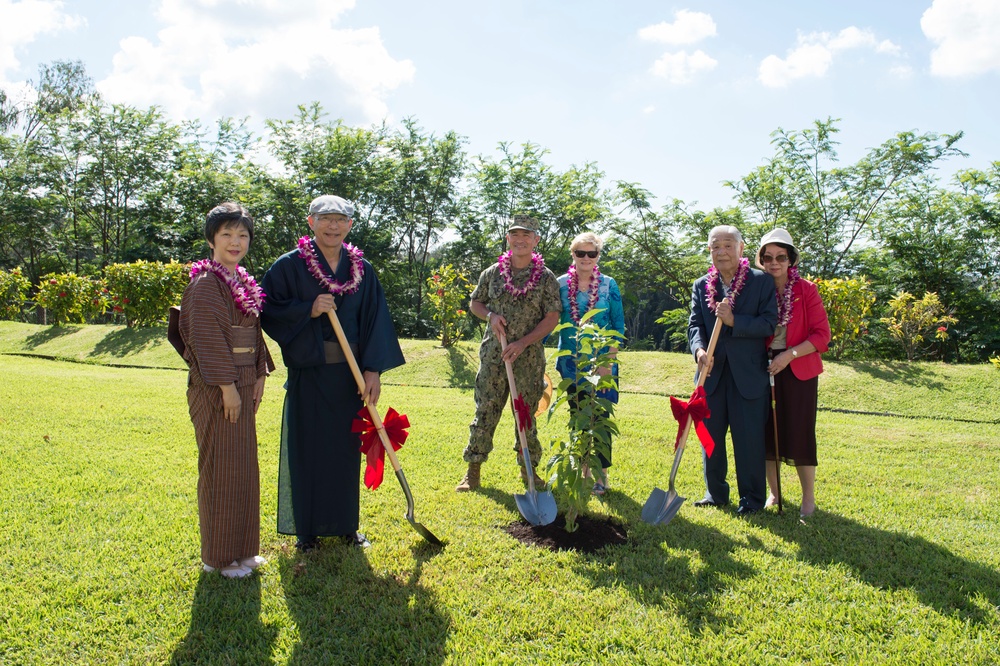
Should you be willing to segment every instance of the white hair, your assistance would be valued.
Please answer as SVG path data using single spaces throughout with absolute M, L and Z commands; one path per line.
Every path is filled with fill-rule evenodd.
M 741 233 L 735 226 L 729 225 L 718 225 L 711 229 L 708 235 L 708 242 L 710 246 L 713 236 L 720 234 L 726 234 L 734 236 L 738 243 L 744 243 L 744 241 Z

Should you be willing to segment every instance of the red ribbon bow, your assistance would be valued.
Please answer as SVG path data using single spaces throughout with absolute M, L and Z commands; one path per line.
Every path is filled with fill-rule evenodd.
M 519 430 L 526 430 L 531 426 L 533 417 L 533 410 L 527 403 L 520 393 L 513 402 L 517 418 Z
M 714 450 L 714 442 L 703 421 L 710 417 L 710 411 L 707 406 L 706 395 L 703 387 L 699 386 L 695 390 L 690 400 L 686 402 L 671 396 L 670 400 L 673 416 L 678 422 L 678 432 L 675 442 L 675 450 L 680 444 L 680 439 L 683 433 L 687 417 L 691 417 L 695 426 L 695 430 L 707 456 L 711 457 Z
M 352 425 L 351 432 L 360 433 L 361 445 L 360 449 L 367 459 L 364 481 L 367 488 L 375 490 L 383 481 L 385 449 L 367 407 L 362 407 Z M 394 450 L 399 450 L 404 443 L 408 435 L 406 428 L 411 427 L 406 415 L 397 413 L 391 406 L 387 411 L 383 423 L 387 437 Z

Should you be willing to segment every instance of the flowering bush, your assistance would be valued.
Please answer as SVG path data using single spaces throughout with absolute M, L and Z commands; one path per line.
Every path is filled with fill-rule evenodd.
M 889 316 L 881 318 L 881 322 L 886 324 L 891 335 L 904 346 L 908 361 L 912 361 L 925 350 L 921 347 L 928 337 L 941 342 L 948 339 L 948 325 L 957 323 L 957 319 L 946 312 L 936 292 L 926 292 L 921 300 L 906 291 L 900 291 L 889 302 Z
M 848 345 L 866 333 L 870 313 L 875 301 L 875 295 L 866 277 L 847 279 L 814 279 L 827 312 L 832 335 L 829 348 L 834 358 L 840 358 Z
M 27 295 L 30 288 L 30 283 L 22 274 L 19 268 L 15 268 L 9 271 L 0 271 L 0 319 L 9 320 L 18 320 L 27 299 Z
M 599 471 L 602 466 L 598 453 L 610 458 L 611 437 L 618 433 L 613 403 L 600 395 L 602 391 L 616 388 L 615 378 L 611 374 L 601 375 L 599 369 L 611 369 L 616 360 L 610 348 L 619 347 L 623 338 L 622 334 L 612 329 L 605 329 L 593 323 L 592 319 L 601 309 L 592 309 L 583 315 L 576 332 L 576 376 L 563 379 L 556 388 L 557 397 L 549 407 L 549 419 L 559 405 L 568 403 L 572 397 L 577 406 L 571 410 L 568 426 L 568 439 L 553 439 L 552 446 L 555 450 L 548 464 L 553 491 L 561 496 L 568 507 L 565 516 L 565 529 L 570 533 L 577 529 L 576 517 L 587 508 L 594 480 L 585 476 L 585 467 Z M 570 349 L 555 352 L 552 358 L 571 355 Z M 555 327 L 553 335 L 572 324 L 568 322 Z
M 108 293 L 102 281 L 70 273 L 61 274 L 51 273 L 41 277 L 36 302 L 46 310 L 46 320 L 55 325 L 66 323 L 85 323 L 103 314 L 107 310 Z
M 178 304 L 189 279 L 190 266 L 173 261 L 167 263 L 140 261 L 128 264 L 111 264 L 104 269 L 105 279 L 109 291 L 112 311 L 123 318 L 128 327 L 141 327 L 152 326 L 165 321 L 169 307 Z
M 462 308 L 470 293 L 470 284 L 468 279 L 459 271 L 450 264 L 440 266 L 432 276 L 427 280 L 428 298 L 432 307 L 432 318 L 440 327 L 441 347 L 449 347 L 462 338 L 464 330 L 463 322 L 467 314 Z

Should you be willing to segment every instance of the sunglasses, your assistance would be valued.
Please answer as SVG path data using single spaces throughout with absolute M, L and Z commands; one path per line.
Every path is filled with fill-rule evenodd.
M 766 264 L 775 261 L 779 263 L 785 263 L 789 261 L 789 257 L 786 255 L 781 255 L 775 256 L 767 254 L 762 256 L 762 262 Z
M 574 253 L 577 258 L 582 258 L 587 257 L 592 258 L 596 258 L 600 255 L 600 251 L 596 250 L 584 251 L 586 250 L 575 250 Z

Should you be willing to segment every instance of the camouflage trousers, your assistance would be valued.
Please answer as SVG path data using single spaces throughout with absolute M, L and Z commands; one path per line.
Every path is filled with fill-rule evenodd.
M 476 415 L 470 426 L 470 438 L 462 458 L 469 463 L 485 462 L 493 448 L 494 432 L 505 409 L 510 410 L 508 381 L 504 363 L 491 363 L 482 358 L 476 378 L 475 387 Z M 533 416 L 544 391 L 544 354 L 540 349 L 538 354 L 528 353 L 518 358 L 513 365 L 516 387 L 529 406 Z M 532 466 L 537 470 L 541 460 L 542 450 L 538 439 L 534 418 L 532 418 L 530 427 L 525 430 Z M 522 464 L 521 446 L 515 421 L 513 449 L 517 452 L 518 464 Z

